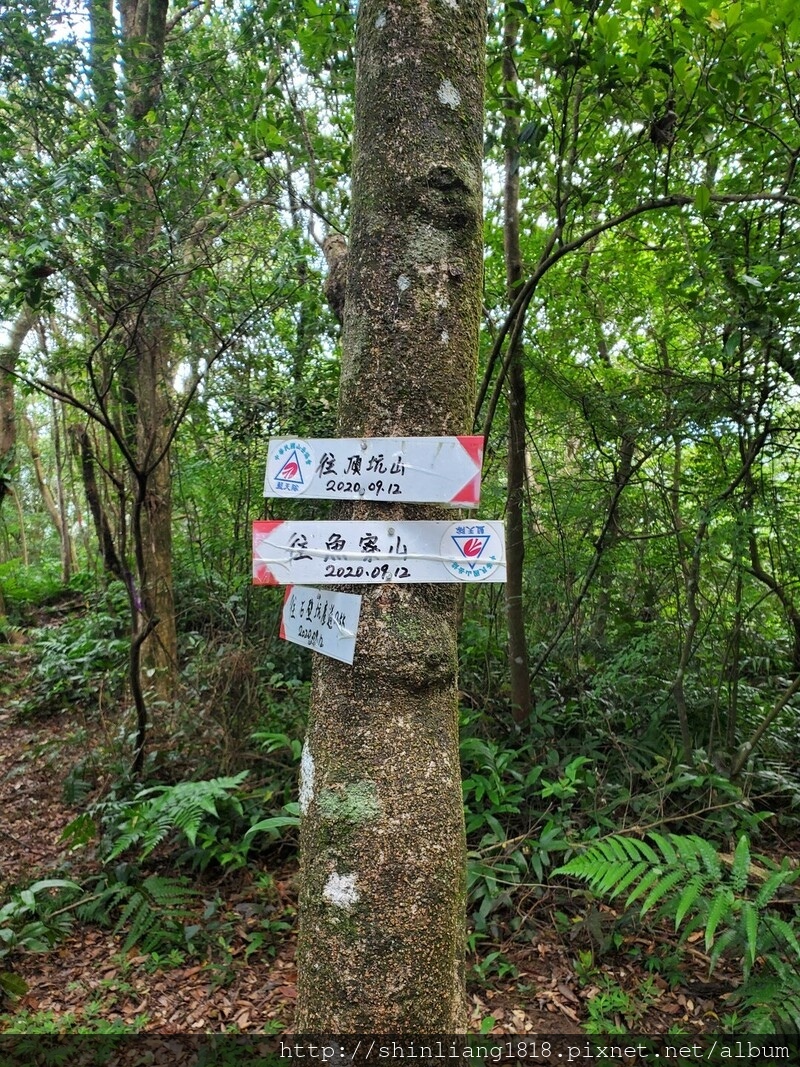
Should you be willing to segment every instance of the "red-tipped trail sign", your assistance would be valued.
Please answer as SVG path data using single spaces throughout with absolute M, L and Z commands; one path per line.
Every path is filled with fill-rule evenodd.
M 264 489 L 265 497 L 368 500 L 406 502 L 439 503 L 456 507 L 475 508 L 479 504 L 483 441 L 482 436 L 460 436 L 456 437 L 335 439 L 276 438 L 270 441 Z
M 481 520 L 460 520 L 456 522 L 426 521 L 257 521 L 253 523 L 253 582 L 258 585 L 315 584 L 447 583 L 506 582 L 503 526 L 501 522 Z

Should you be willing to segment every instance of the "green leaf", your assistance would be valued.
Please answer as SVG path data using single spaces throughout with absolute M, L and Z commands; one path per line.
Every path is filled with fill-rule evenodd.
M 636 55 L 636 64 L 640 70 L 645 70 L 648 66 L 651 60 L 653 49 L 651 43 L 647 40 L 643 40 L 638 47 Z
M 518 140 L 520 145 L 528 146 L 529 150 L 525 155 L 530 158 L 533 155 L 532 150 L 542 143 L 547 134 L 547 128 L 544 123 L 536 121 L 530 121 L 525 124 L 520 131 Z
M 299 824 L 299 819 L 294 816 L 277 816 L 257 822 L 248 829 L 244 837 L 245 842 L 249 842 L 258 833 L 267 833 L 271 838 L 276 839 L 280 837 L 282 832 L 287 829 L 296 828 Z
M 49 951 L 52 946 L 49 942 L 37 937 L 29 936 L 24 939 L 24 947 L 27 951 L 34 952 L 45 953 Z
M 485 818 L 486 822 L 493 832 L 495 841 L 502 842 L 507 836 L 497 818 L 489 812 L 485 812 Z
M 253 126 L 253 136 L 258 143 L 271 150 L 277 150 L 285 146 L 285 139 L 273 122 L 263 117 L 256 120 Z
M 739 2 L 735 2 L 730 4 L 725 10 L 723 14 L 726 24 L 730 28 L 734 26 L 740 20 L 742 12 L 742 4 Z
M 704 214 L 707 210 L 711 202 L 711 190 L 705 186 L 700 186 L 697 190 L 695 196 L 694 206 L 700 214 Z
M 29 888 L 35 894 L 46 889 L 72 889 L 80 892 L 81 886 L 73 881 L 65 879 L 45 879 L 34 882 Z

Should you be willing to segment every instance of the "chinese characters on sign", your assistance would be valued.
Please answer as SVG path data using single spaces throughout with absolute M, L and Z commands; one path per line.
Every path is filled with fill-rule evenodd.
M 506 576 L 502 522 L 259 521 L 253 524 L 253 583 L 264 585 L 288 585 L 280 636 L 347 663 L 353 663 L 361 597 L 303 587 L 303 582 L 323 585 L 389 583 L 505 582 Z M 270 441 L 264 489 L 265 497 L 433 503 L 469 508 L 478 506 L 484 438 L 477 436 L 419 438 L 319 439 L 280 438 Z
M 317 589 L 294 585 L 287 587 L 284 603 L 280 633 L 281 638 L 349 664 L 353 662 L 356 638 L 362 598 L 358 595 Z
M 336 584 L 479 582 L 504 582 L 506 577 L 503 524 L 495 521 L 468 522 L 408 521 L 388 522 L 340 521 L 309 522 L 297 521 L 258 521 L 253 523 L 253 584 L 276 585 L 299 583 Z
M 482 436 L 456 437 L 341 439 L 302 440 L 289 437 L 270 440 L 264 495 L 270 497 L 298 497 L 302 495 L 312 498 L 442 503 L 460 507 L 478 507 L 483 444 Z

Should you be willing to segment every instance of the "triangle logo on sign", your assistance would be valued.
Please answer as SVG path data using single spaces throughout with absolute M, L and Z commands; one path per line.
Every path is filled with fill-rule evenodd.
M 296 450 L 292 450 L 290 454 L 274 477 L 275 481 L 283 481 L 300 485 L 304 484 L 302 473 L 301 465 L 298 459 Z
M 475 566 L 479 564 L 482 560 L 482 556 L 490 539 L 490 535 L 451 535 L 452 539 L 464 560 L 470 565 Z

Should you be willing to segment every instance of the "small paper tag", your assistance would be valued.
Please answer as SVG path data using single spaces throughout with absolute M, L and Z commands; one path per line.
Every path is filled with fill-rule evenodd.
M 349 664 L 353 663 L 362 596 L 295 585 L 289 585 L 286 590 L 280 632 L 281 638 L 310 649 L 323 655 Z

